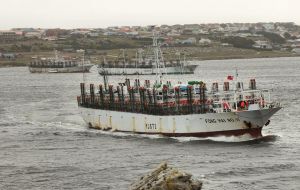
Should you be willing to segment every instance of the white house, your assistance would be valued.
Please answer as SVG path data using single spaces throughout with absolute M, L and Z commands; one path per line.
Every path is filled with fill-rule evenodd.
M 167 36 L 180 36 L 180 32 L 178 30 L 172 29 L 171 31 L 167 33 Z
M 300 47 L 296 47 L 298 48 L 294 48 L 292 51 L 293 53 L 300 54 Z
M 196 38 L 192 37 L 184 40 L 182 40 L 179 42 L 182 44 L 196 44 L 197 41 Z
M 42 32 L 34 31 L 36 32 L 26 32 L 24 36 L 30 38 L 35 38 L 33 37 L 40 38 L 42 37 Z
M 259 40 L 254 42 L 256 43 L 252 46 L 257 49 L 272 50 L 273 47 L 272 46 L 268 41 L 261 41 Z
M 275 27 L 273 23 L 264 23 L 263 26 L 264 27 L 266 31 L 272 31 L 276 28 Z
M 202 45 L 210 45 L 211 43 L 211 41 L 212 40 L 203 38 L 199 40 L 199 44 Z
M 87 35 L 91 37 L 98 37 L 99 36 L 99 32 L 88 32 Z

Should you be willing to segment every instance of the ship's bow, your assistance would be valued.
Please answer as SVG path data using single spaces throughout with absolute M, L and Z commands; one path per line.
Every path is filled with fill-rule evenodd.
M 273 108 L 269 108 L 254 110 L 250 110 L 238 112 L 236 112 L 240 120 L 244 121 L 250 127 L 254 125 L 254 126 L 258 127 L 262 127 L 265 125 L 269 124 L 270 120 L 270 119 L 275 113 L 281 109 L 281 107 L 271 107 Z

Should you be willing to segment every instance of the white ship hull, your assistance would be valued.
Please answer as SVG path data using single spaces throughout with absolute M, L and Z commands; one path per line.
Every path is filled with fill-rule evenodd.
M 84 120 L 90 127 L 104 130 L 108 130 L 126 132 L 130 132 L 144 134 L 159 134 L 172 137 L 184 136 L 187 137 L 200 137 L 223 136 L 237 136 L 247 134 L 251 135 L 254 138 L 261 137 L 261 132 L 262 128 L 268 121 L 272 115 L 278 111 L 281 107 L 258 110 L 235 112 L 211 113 L 203 114 L 175 115 L 161 116 L 127 112 L 114 111 L 79 107 L 82 116 Z
M 68 73 L 85 72 L 89 72 L 89 71 L 93 65 L 91 64 L 87 64 L 83 66 L 81 66 L 67 67 L 58 68 L 48 67 L 29 67 L 29 71 L 32 73 Z
M 105 70 L 107 75 L 121 75 L 125 74 L 130 75 L 153 75 L 157 73 L 157 69 L 155 68 L 104 68 L 104 70 Z M 162 74 L 193 74 L 195 69 L 198 66 L 196 65 L 191 65 L 187 66 L 182 67 L 184 68 L 178 67 L 167 67 L 163 69 L 161 69 Z M 99 68 L 99 72 L 100 74 L 103 72 L 103 68 Z

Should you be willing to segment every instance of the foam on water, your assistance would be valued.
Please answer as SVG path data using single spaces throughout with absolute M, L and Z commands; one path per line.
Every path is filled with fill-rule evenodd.
M 129 132 L 120 132 L 111 130 L 103 131 L 105 130 L 89 129 L 91 130 L 86 129 L 90 132 L 103 134 L 117 137 L 129 137 L 142 138 L 155 139 L 159 139 L 168 138 L 161 135 L 157 135 L 153 134 L 149 135 L 144 134 L 140 134 Z
M 184 142 L 199 141 L 207 141 L 224 142 L 244 142 L 253 140 L 256 139 L 251 136 L 252 135 L 244 134 L 246 135 L 236 136 L 225 136 L 209 137 L 205 138 L 191 137 L 173 137 L 171 138 L 175 139 L 180 142 Z
M 55 122 L 48 122 L 46 123 L 42 123 L 38 124 L 41 125 L 49 127 L 56 127 L 74 131 L 79 132 L 85 132 L 112 136 L 119 137 L 133 137 L 137 138 L 158 139 L 171 139 L 181 143 L 197 141 L 207 141 L 222 142 L 235 143 L 252 141 L 262 139 L 269 139 L 277 137 L 280 137 L 280 135 L 265 134 L 261 137 L 257 138 L 255 138 L 248 134 L 246 134 L 238 136 L 225 136 L 209 137 L 205 138 L 193 137 L 169 137 L 158 134 L 140 134 L 129 132 L 122 132 L 110 130 L 106 130 L 90 129 L 87 127 L 80 124 L 69 123 Z

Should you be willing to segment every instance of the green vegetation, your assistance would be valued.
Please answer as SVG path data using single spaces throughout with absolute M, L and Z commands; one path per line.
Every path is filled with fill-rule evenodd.
M 68 38 L 64 41 L 58 45 L 58 50 L 63 50 L 64 48 L 68 48 L 70 47 L 74 49 L 91 49 L 100 50 L 119 49 L 140 48 L 145 46 L 151 44 L 152 40 L 151 38 L 131 38 L 119 36 L 108 36 L 90 37 L 86 37 L 80 38 L 72 36 L 73 37 Z
M 279 35 L 275 33 L 267 32 L 263 31 L 261 32 L 257 32 L 257 34 L 262 34 L 265 38 L 269 39 L 272 43 L 278 44 L 282 44 L 286 42 L 286 40 L 282 37 Z
M 241 37 L 228 37 L 221 40 L 224 43 L 228 43 L 233 45 L 234 47 L 241 48 L 251 49 L 253 45 L 255 42 L 253 40 Z

